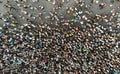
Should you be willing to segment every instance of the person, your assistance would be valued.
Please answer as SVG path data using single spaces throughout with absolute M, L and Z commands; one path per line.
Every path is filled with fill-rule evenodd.
M 113 0 L 109 1 L 113 4 L 115 1 Z
M 104 3 L 100 3 L 99 6 L 100 9 L 102 9 L 106 7 L 106 4 Z

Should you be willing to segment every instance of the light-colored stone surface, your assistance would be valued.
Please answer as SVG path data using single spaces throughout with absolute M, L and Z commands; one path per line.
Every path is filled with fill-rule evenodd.
M 118 10 L 119 5 L 120 6 L 120 2 L 119 2 L 115 0 L 114 0 L 115 2 L 113 4 L 111 2 L 110 4 L 111 0 L 97 0 L 100 2 L 98 3 L 91 3 L 91 0 L 83 0 L 85 1 L 85 5 L 89 5 L 90 7 L 89 11 L 90 10 L 92 10 L 93 14 L 91 15 L 99 14 L 103 14 L 101 13 L 108 14 L 109 14 L 112 9 L 113 9 L 114 7 L 115 11 L 119 12 L 120 10 L 120 8 Z M 34 4 L 32 0 L 26 0 L 28 4 L 32 4 L 32 6 L 36 6 L 43 5 L 45 8 L 42 10 L 35 11 L 28 9 L 25 10 L 31 14 L 37 13 L 35 14 L 46 12 L 42 17 L 41 15 L 41 18 L 45 18 L 46 16 L 50 15 L 49 12 L 52 11 L 54 11 L 52 10 L 60 4 L 60 0 L 56 0 L 56 4 L 54 5 L 51 0 L 51 2 L 50 2 L 46 0 L 37 0 L 40 2 L 34 2 Z M 71 15 L 67 15 L 64 13 L 67 7 L 75 6 L 76 4 L 75 2 L 80 0 L 69 0 L 67 3 L 67 0 L 64 1 L 66 2 L 62 3 L 62 7 L 61 8 L 56 10 L 58 13 L 57 15 L 60 16 L 60 14 L 63 14 L 66 18 L 71 16 L 72 17 Z M 18 17 L 19 13 L 20 15 L 21 13 L 20 9 L 22 9 L 18 6 L 17 5 L 14 1 L 16 0 L 8 0 L 9 1 L 11 2 L 9 4 L 18 10 L 18 11 L 13 10 L 12 13 L 19 21 L 22 25 L 23 23 L 27 22 L 25 20 Z M 7 0 L 6 0 L 2 0 L 3 2 L 4 3 L 0 3 L 0 12 L 1 14 L 5 14 L 6 13 L 8 9 L 3 5 L 6 4 Z M 104 3 L 106 3 L 106 7 L 103 9 L 99 9 L 99 4 L 103 2 Z M 24 15 L 22 15 L 26 17 L 24 18 L 29 18 L 28 16 Z M 2 23 L 4 22 L 0 20 L 0 23 Z M 112 6 L 112 7 L 109 6 L 112 4 Z M 24 5 L 23 3 L 22 5 Z M 86 10 L 85 8 L 84 10 Z
M 96 14 L 97 13 L 106 13 L 106 14 L 110 12 L 111 9 L 115 8 L 117 12 L 118 11 L 120 10 L 120 9 L 116 8 L 119 6 L 120 6 L 120 2 L 119 2 L 115 0 L 112 1 L 114 1 L 113 5 L 111 2 L 110 4 L 111 0 L 96 0 L 100 2 L 98 4 L 96 3 L 91 3 L 91 0 L 84 0 L 86 5 L 91 5 L 90 10 L 94 11 L 92 12 Z M 56 5 L 53 5 L 52 2 L 53 1 L 49 2 L 45 0 L 39 0 L 39 4 L 38 2 L 36 3 L 33 4 L 33 3 L 32 0 L 25 0 L 29 3 L 31 3 L 34 5 L 39 5 L 40 4 L 45 6 L 45 11 L 49 12 L 51 9 L 52 8 L 56 7 L 60 2 L 60 0 L 56 0 Z M 75 1 L 77 0 L 69 0 L 69 2 L 66 2 L 66 0 L 65 1 L 62 5 L 63 5 L 62 8 L 58 11 L 62 13 L 66 7 L 68 7 L 72 6 L 76 4 Z M 2 3 L 0 3 L 0 13 L 2 13 L 2 14 L 6 12 L 7 9 L 4 7 L 4 3 L 5 5 L 7 0 L 0 0 L 4 2 Z M 103 2 L 104 3 L 106 3 L 106 7 L 105 8 L 100 10 L 99 8 L 99 4 Z M 13 5 L 16 9 L 16 4 L 14 4 L 15 2 L 14 1 L 16 0 L 9 0 L 7 1 L 11 1 L 11 5 Z M 112 4 L 112 7 L 109 6 Z

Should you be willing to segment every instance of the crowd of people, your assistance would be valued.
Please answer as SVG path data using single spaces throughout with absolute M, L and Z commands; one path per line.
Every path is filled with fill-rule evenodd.
M 76 5 L 72 7 L 68 7 L 66 12 L 65 13 L 66 15 L 70 14 L 73 15 L 73 19 L 65 19 L 64 15 L 58 16 L 57 9 L 55 8 L 59 8 L 61 7 L 56 7 L 50 12 L 50 16 L 47 16 L 45 19 L 47 22 L 43 19 L 41 18 L 42 14 L 35 14 L 33 15 L 26 11 L 21 9 L 21 14 L 18 15 L 20 18 L 25 20 L 28 21 L 24 24 L 19 23 L 19 19 L 15 16 L 12 13 L 13 10 L 18 10 L 13 7 L 9 5 L 9 0 L 6 6 L 11 9 L 10 10 L 10 11 L 2 16 L 1 20 L 4 20 L 5 23 L 0 28 L 0 74 L 120 74 L 120 22 L 119 17 L 120 19 L 120 13 L 116 12 L 113 8 L 109 14 L 96 14 L 92 17 L 93 12 L 89 10 L 90 6 L 86 6 L 83 0 L 78 1 L 76 0 Z M 24 9 L 28 8 L 37 10 L 38 8 L 28 4 L 23 6 L 19 4 L 21 3 L 21 2 L 25 4 L 27 0 L 16 1 L 16 2 L 20 8 L 24 8 Z M 39 19 L 39 22 L 35 23 L 34 21 L 36 20 Z M 44 9 L 44 7 L 40 6 L 38 6 L 42 9 Z M 100 10 L 104 8 L 100 6 Z M 24 17 L 29 15 L 29 18 Z M 87 10 L 82 10 L 85 9 Z

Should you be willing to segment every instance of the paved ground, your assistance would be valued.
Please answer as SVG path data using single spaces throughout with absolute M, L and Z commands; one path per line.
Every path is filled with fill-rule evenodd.
M 98 4 L 94 3 L 91 3 L 91 0 L 83 0 L 85 1 L 85 5 L 91 6 L 90 7 L 89 11 L 90 9 L 93 13 L 92 15 L 98 14 L 102 14 L 102 13 L 106 14 L 110 14 L 108 13 L 112 10 L 111 9 L 115 8 L 115 10 L 119 12 L 120 10 L 119 8 L 118 10 L 118 6 L 120 6 L 120 2 L 118 2 L 115 0 L 99 0 L 99 3 Z M 32 0 L 27 0 L 29 5 L 30 2 L 33 6 L 37 6 L 41 5 L 45 6 L 45 9 L 43 10 L 38 10 L 40 11 L 33 10 L 35 11 L 28 9 L 26 9 L 27 13 L 28 11 L 29 13 L 34 15 L 35 12 L 37 14 L 41 12 L 42 13 L 47 12 L 41 17 L 44 18 L 49 15 L 49 12 L 52 11 L 54 11 L 52 10 L 60 4 L 60 0 L 56 0 L 56 5 L 53 5 L 52 2 L 49 2 L 45 0 L 39 0 L 39 2 L 33 3 Z M 62 14 L 66 17 L 64 18 L 72 18 L 72 16 L 68 15 L 67 16 L 64 12 L 66 9 L 66 7 L 75 6 L 76 4 L 76 0 L 69 0 L 69 2 L 65 2 L 62 4 L 62 8 L 61 8 L 57 10 L 58 14 L 58 15 Z M 10 2 L 9 4 L 14 7 L 14 8 L 18 10 L 17 13 L 14 9 L 12 12 L 12 13 L 19 21 L 19 23 L 23 24 L 27 21 L 26 20 L 22 19 L 21 18 L 17 16 L 20 14 L 21 14 L 21 13 L 20 9 L 14 1 L 15 0 L 9 0 Z M 0 12 L 1 14 L 5 14 L 8 9 L 3 5 L 7 3 L 5 2 L 8 0 L 0 0 L 4 2 L 2 3 L 0 3 Z M 99 9 L 99 5 L 101 2 L 106 3 L 106 7 L 103 9 Z M 29 18 L 28 16 L 22 15 L 26 17 L 24 18 Z M 0 20 L 0 24 L 1 24 L 4 22 Z M 112 8 L 111 6 L 110 8 L 110 4 L 113 4 Z M 40 21 L 38 19 L 37 18 L 36 22 Z M 111 1 L 114 1 L 114 3 L 111 3 Z M 24 5 L 23 3 L 22 5 Z M 86 10 L 85 8 L 84 10 Z
M 101 10 L 99 8 L 97 3 L 91 3 L 91 0 L 84 0 L 85 2 L 85 4 L 90 5 L 91 5 L 90 11 L 91 9 L 95 14 L 98 13 L 109 13 L 112 8 L 114 8 L 118 11 L 120 11 L 116 8 L 119 6 L 120 6 L 120 2 L 119 2 L 115 0 L 99 0 L 100 2 L 98 3 L 104 2 L 102 3 L 106 3 L 106 8 L 105 8 Z M 51 9 L 49 8 L 52 8 L 56 6 L 57 5 L 53 5 L 52 2 L 50 2 L 43 0 L 39 0 L 39 3 L 34 3 L 37 4 L 41 4 L 45 6 L 46 7 L 45 10 L 50 11 Z M 63 3 L 63 4 L 62 8 L 60 12 L 64 12 L 62 11 L 67 7 L 75 5 L 75 0 L 71 0 L 68 2 Z M 4 3 L 5 5 L 7 0 L 0 0 L 1 1 L 3 1 L 3 3 L 0 3 L 0 13 L 2 13 L 2 14 L 6 12 L 7 9 L 4 7 Z M 111 8 L 110 5 L 111 3 L 112 5 L 111 1 L 114 1 L 113 5 Z M 56 0 L 57 4 L 61 3 L 60 2 L 60 0 Z M 10 0 L 8 1 L 12 1 L 12 5 L 14 5 L 14 1 L 13 3 L 14 0 Z M 32 0 L 29 0 L 27 1 L 32 3 Z M 16 7 L 15 5 L 14 7 Z
M 1 17 L 1 15 L 5 13 L 6 13 L 7 9 L 3 6 L 6 4 L 6 0 L 0 0 L 1 1 L 3 1 L 3 3 L 0 3 L 0 19 Z M 3 24 L 4 23 L 1 19 L 0 21 L 0 24 Z

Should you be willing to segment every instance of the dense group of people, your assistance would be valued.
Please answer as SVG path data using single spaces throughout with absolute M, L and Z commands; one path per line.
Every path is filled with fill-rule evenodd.
M 53 11 L 50 12 L 50 16 L 46 16 L 45 21 L 41 17 L 43 13 L 39 14 L 33 14 L 35 15 L 30 14 L 23 9 L 28 8 L 30 8 L 35 10 L 40 9 L 36 7 L 32 7 L 32 5 L 23 5 L 25 6 L 20 5 L 20 1 L 15 0 L 17 1 L 16 2 L 21 9 L 21 13 L 17 16 L 27 21 L 25 24 L 20 24 L 19 21 L 16 16 L 12 15 L 12 11 L 14 10 L 18 11 L 14 7 L 7 5 L 12 10 L 8 11 L 8 13 L 3 15 L 1 19 L 5 22 L 0 29 L 0 74 L 12 74 L 16 73 L 21 74 L 120 74 L 120 29 L 120 23 L 119 19 L 120 17 L 120 13 L 116 12 L 115 12 L 114 8 L 109 14 L 97 14 L 94 16 L 90 16 L 93 12 L 89 10 L 89 6 L 86 6 L 82 0 L 81 0 L 75 3 L 78 6 L 68 7 L 68 13 L 65 12 L 67 16 L 69 14 L 73 15 L 73 19 L 65 19 L 64 15 L 58 16 L 56 11 L 57 6 Z M 39 19 L 39 22 L 35 23 L 34 21 L 36 20 Z M 44 7 L 40 6 L 38 6 L 42 9 L 44 9 Z M 30 18 L 25 18 L 26 14 Z M 24 0 L 21 1 L 25 4 Z M 83 9 L 85 9 L 86 7 L 86 11 L 82 10 Z M 64 16 L 61 18 L 59 17 Z

